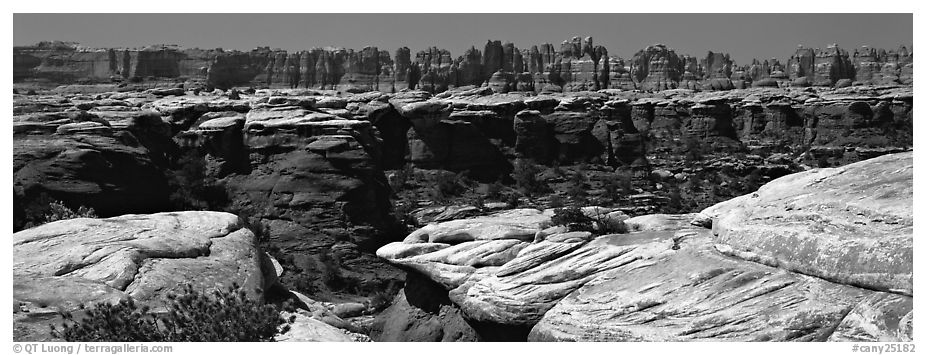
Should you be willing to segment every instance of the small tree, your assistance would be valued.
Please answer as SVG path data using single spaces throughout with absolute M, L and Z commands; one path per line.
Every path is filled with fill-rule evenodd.
M 76 212 L 67 207 L 63 202 L 55 200 L 49 204 L 49 212 L 44 215 L 44 223 L 54 222 L 54 221 L 78 218 L 98 218 L 93 208 L 89 208 L 84 206 L 79 206 Z

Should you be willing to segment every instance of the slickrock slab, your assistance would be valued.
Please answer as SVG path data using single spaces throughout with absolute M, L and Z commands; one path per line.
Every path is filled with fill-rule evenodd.
M 295 315 L 295 322 L 290 325 L 290 330 L 286 333 L 276 336 L 274 340 L 284 342 L 352 342 L 353 340 L 348 334 L 341 330 L 300 312 L 292 313 L 283 312 L 282 316 L 287 319 L 292 315 Z
M 406 243 L 426 242 L 435 243 L 457 243 L 467 241 L 482 240 L 505 239 L 532 240 L 536 233 L 543 229 L 542 223 L 549 222 L 552 212 L 547 213 L 534 209 L 518 209 L 481 217 L 450 221 L 426 226 L 412 233 L 404 239 Z
M 48 336 L 44 318 L 54 319 L 57 310 L 74 311 L 82 304 L 87 305 L 103 302 L 114 302 L 129 296 L 140 302 L 157 306 L 169 292 L 178 291 L 187 282 L 200 291 L 227 287 L 236 282 L 253 297 L 260 297 L 255 290 L 267 288 L 261 266 L 262 254 L 258 251 L 254 234 L 243 227 L 239 218 L 231 213 L 192 211 L 137 215 L 127 215 L 103 219 L 82 218 L 53 222 L 15 233 L 13 237 L 13 265 L 15 317 L 19 339 L 41 339 Z
M 867 334 L 863 321 L 849 322 L 842 320 L 849 312 L 857 313 L 866 297 L 902 298 L 912 302 L 910 297 L 871 291 L 832 282 L 726 256 L 715 250 L 708 231 L 703 231 L 682 240 L 677 251 L 666 251 L 645 262 L 628 264 L 600 274 L 551 308 L 534 327 L 529 337 L 530 341 L 681 341 L 704 340 L 757 341 L 814 341 L 864 339 L 860 336 L 848 337 L 855 332 Z M 867 306 L 872 314 L 881 314 L 887 307 L 882 304 Z M 836 328 L 845 329 L 846 338 L 830 338 Z M 911 311 L 912 304 L 902 304 L 903 312 Z M 881 315 L 896 322 L 901 316 Z M 870 319 L 871 315 L 858 315 L 858 319 Z M 885 328 L 882 323 L 869 328 Z
M 908 152 L 886 155 L 836 168 L 818 169 L 786 176 L 768 183 L 752 194 L 739 197 L 708 208 L 700 214 L 711 219 L 716 242 L 727 245 L 721 251 L 752 261 L 841 283 L 912 296 L 913 220 L 913 153 Z
M 443 286 L 468 320 L 512 326 L 532 326 L 528 341 L 682 341 L 705 340 L 761 341 L 906 341 L 912 336 L 912 290 L 907 286 L 912 280 L 912 153 L 887 155 L 836 169 L 819 169 L 784 177 L 761 188 L 758 192 L 722 203 L 697 215 L 648 215 L 625 219 L 632 233 L 600 236 L 554 228 L 539 229 L 532 240 L 525 238 L 528 229 L 547 227 L 549 214 L 534 210 L 514 210 L 494 215 L 431 224 L 412 233 L 405 241 L 380 248 L 378 255 L 423 275 Z M 702 225 L 713 224 L 713 230 L 692 227 L 685 222 L 695 217 Z M 877 282 L 898 281 L 909 283 L 879 288 Z

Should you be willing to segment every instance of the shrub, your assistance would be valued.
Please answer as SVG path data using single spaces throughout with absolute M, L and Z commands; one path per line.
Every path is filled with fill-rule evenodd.
M 390 306 L 396 295 L 401 290 L 401 285 L 394 280 L 390 280 L 385 287 L 380 286 L 368 294 L 367 306 L 370 312 L 378 312 Z
M 448 201 L 450 197 L 458 196 L 465 192 L 470 182 L 464 175 L 465 173 L 454 174 L 449 172 L 439 171 L 434 182 L 429 192 L 429 197 L 434 201 L 439 203 Z
M 168 184 L 173 192 L 168 198 L 175 210 L 222 210 L 230 202 L 224 184 L 207 173 L 205 154 L 198 150 L 191 150 L 180 156 L 177 162 L 179 168 L 168 173 Z
M 684 212 L 684 205 L 680 191 L 677 187 L 671 187 L 668 194 L 668 199 L 666 207 L 666 213 L 680 213 Z
M 686 148 L 685 161 L 686 165 L 691 166 L 695 162 L 703 160 L 703 155 L 701 151 L 701 147 L 700 142 L 694 136 L 690 136 L 685 139 L 684 143 Z
M 485 209 L 485 199 L 483 196 L 479 195 L 475 195 L 467 198 L 466 203 L 474 207 L 481 209 Z
M 246 292 L 235 283 L 226 290 L 214 290 L 211 295 L 198 292 L 188 283 L 179 294 L 168 294 L 168 311 L 163 314 L 151 313 L 149 305 L 139 307 L 131 297 L 116 304 L 101 303 L 89 308 L 81 307 L 86 313 L 86 317 L 77 321 L 69 311 L 61 314 L 65 320 L 60 329 L 51 325 L 51 336 L 67 341 L 145 341 L 172 342 L 195 341 L 225 342 L 238 341 L 273 341 L 276 334 L 288 332 L 294 316 L 288 320 L 281 318 L 278 307 L 248 298 Z
M 690 191 L 695 192 L 702 192 L 703 190 L 703 181 L 701 176 L 697 173 L 691 175 L 689 182 L 689 187 Z
M 586 179 L 584 170 L 578 169 L 577 170 L 570 180 L 569 184 L 566 190 L 567 194 L 574 203 L 579 204 L 586 204 L 588 197 L 588 193 L 585 185 L 586 183 Z
M 522 159 L 517 159 L 514 164 L 514 168 L 512 174 L 517 186 L 523 193 L 529 197 L 533 195 L 533 194 L 547 192 L 549 188 L 546 183 L 537 179 L 537 175 L 542 171 L 533 161 Z
M 401 223 L 406 224 L 415 224 L 411 214 L 416 207 L 414 202 L 405 201 L 401 201 L 396 203 L 393 210 L 393 215 L 396 220 Z
M 564 206 L 565 204 L 563 198 L 558 195 L 550 195 L 548 203 L 550 208 L 560 208 Z
M 748 174 L 744 180 L 744 188 L 746 193 L 753 192 L 757 190 L 762 186 L 763 182 L 762 174 L 761 174 L 758 169 L 752 171 Z
M 568 207 L 564 208 L 555 209 L 553 217 L 551 219 L 552 225 L 559 225 L 567 227 L 568 230 L 573 231 L 593 231 L 592 219 L 584 214 L 580 208 L 576 207 Z
M 49 212 L 44 215 L 44 223 L 48 223 L 60 220 L 64 220 L 78 218 L 98 218 L 93 208 L 89 208 L 84 206 L 79 206 L 76 212 L 67 207 L 63 202 L 55 200 L 49 204 Z
M 513 209 L 519 207 L 520 203 L 520 194 L 516 192 L 512 192 L 507 195 L 506 200 L 507 206 L 509 209 Z
M 502 191 L 504 190 L 504 186 L 499 181 L 495 181 L 488 185 L 486 189 L 486 193 L 485 195 L 486 199 L 497 200 L 502 197 Z
M 629 229 L 627 225 L 623 221 L 615 219 L 608 218 L 604 216 L 599 215 L 596 221 L 596 224 L 598 229 L 598 233 L 603 235 L 606 234 L 623 234 L 628 233 Z
M 625 175 L 619 175 L 612 179 L 609 179 L 604 182 L 603 187 L 609 199 L 613 202 L 620 201 L 621 197 L 631 195 L 633 194 L 632 185 L 632 181 L 629 175 L 623 174 Z
M 321 265 L 321 280 L 323 284 L 333 291 L 344 291 L 354 293 L 359 293 L 360 282 L 354 278 L 346 277 L 343 273 L 341 263 L 338 257 L 328 251 L 322 251 L 318 256 L 318 260 Z

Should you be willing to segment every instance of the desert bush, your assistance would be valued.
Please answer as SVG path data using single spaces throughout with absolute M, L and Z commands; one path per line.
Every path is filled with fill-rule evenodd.
M 320 279 L 323 284 L 333 291 L 344 291 L 352 293 L 359 293 L 360 282 L 354 278 L 346 277 L 343 273 L 341 263 L 337 256 L 327 251 L 322 251 L 318 256 L 318 260 L 321 265 L 321 275 Z
M 411 214 L 416 207 L 413 202 L 405 201 L 401 201 L 396 203 L 393 209 L 393 215 L 396 220 L 401 223 L 406 224 L 415 224 Z
M 667 205 L 665 207 L 665 213 L 684 213 L 684 203 L 680 191 L 677 187 L 674 186 L 669 189 Z
M 504 185 L 499 181 L 495 181 L 487 185 L 485 197 L 491 200 L 498 200 L 502 198 L 502 193 L 504 189 Z
M 81 306 L 87 316 L 77 321 L 71 312 L 60 313 L 65 320 L 60 329 L 51 325 L 51 336 L 67 341 L 104 341 L 108 342 L 151 341 L 183 342 L 188 341 L 213 342 L 254 341 L 273 341 L 276 334 L 287 332 L 295 318 L 284 319 L 276 306 L 250 299 L 238 285 L 234 284 L 226 290 L 216 290 L 209 294 L 197 292 L 189 283 L 183 287 L 181 292 L 168 294 L 167 313 L 152 313 L 149 305 L 139 306 L 130 297 L 115 304 L 100 303 L 88 308 Z
M 563 198 L 558 195 L 553 195 L 549 196 L 548 204 L 550 208 L 560 208 L 564 206 L 565 204 Z
M 508 209 L 512 209 L 516 208 L 520 206 L 520 200 L 521 196 L 518 192 L 514 191 L 513 191 L 506 196 L 506 202 Z
M 517 186 L 528 198 L 534 194 L 546 192 L 550 189 L 545 182 L 539 180 L 537 176 L 541 171 L 540 167 L 530 160 L 519 159 L 514 162 L 514 168 L 512 174 Z
M 593 231 L 593 219 L 585 215 L 579 207 L 573 207 L 569 207 L 554 209 L 554 214 L 551 220 L 552 224 L 564 226 L 570 231 Z
M 763 182 L 762 174 L 760 173 L 758 169 L 752 171 L 745 177 L 743 186 L 746 193 L 753 192 L 757 190 L 762 186 Z
M 369 312 L 378 312 L 390 306 L 396 295 L 401 288 L 401 284 L 391 279 L 385 287 L 381 285 L 369 293 L 367 302 L 365 302 L 368 308 Z
M 588 199 L 588 192 L 586 186 L 587 179 L 585 175 L 585 171 L 578 167 L 576 171 L 570 179 L 566 192 L 569 198 L 576 204 L 582 205 L 587 203 Z
M 689 180 L 689 190 L 693 192 L 702 192 L 703 190 L 703 180 L 700 174 L 696 173 L 692 174 Z
M 597 232 L 602 235 L 607 234 L 623 234 L 628 233 L 629 229 L 627 225 L 623 221 L 615 219 L 608 218 L 605 216 L 600 215 L 596 220 Z
M 623 174 L 615 177 L 615 178 L 606 180 L 603 185 L 605 191 L 608 198 L 613 202 L 617 202 L 623 197 L 633 194 L 631 176 Z
M 466 203 L 471 206 L 481 209 L 485 209 L 485 199 L 483 196 L 479 195 L 474 195 L 467 198 L 466 199 Z
M 465 192 L 468 188 L 470 181 L 464 176 L 465 172 L 461 173 L 455 174 L 449 172 L 439 171 L 428 193 L 430 199 L 435 202 L 442 203 L 449 201 L 450 197 L 458 196 Z
M 205 154 L 197 150 L 191 150 L 180 156 L 177 162 L 179 169 L 170 171 L 168 175 L 168 184 L 172 191 L 169 200 L 175 210 L 222 210 L 230 203 L 224 184 L 214 177 L 210 176 L 206 171 Z
M 69 208 L 61 201 L 53 200 L 49 205 L 49 211 L 44 215 L 42 223 L 48 223 L 60 220 L 64 220 L 78 218 L 98 218 L 93 208 L 89 208 L 84 206 L 79 206 L 77 211 L 72 210 Z
M 686 165 L 690 166 L 694 163 L 703 160 L 703 156 L 700 143 L 696 137 L 690 136 L 685 139 L 684 143 L 686 148 L 685 159 Z

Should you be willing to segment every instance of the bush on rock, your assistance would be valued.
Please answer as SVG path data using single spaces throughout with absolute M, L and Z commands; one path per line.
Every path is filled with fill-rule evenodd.
M 188 283 L 179 294 L 169 294 L 165 313 L 153 313 L 148 305 L 139 306 L 131 297 L 116 304 L 101 303 L 84 309 L 85 316 L 77 320 L 71 312 L 61 313 L 65 320 L 60 329 L 51 325 L 51 336 L 68 341 L 104 341 L 183 342 L 188 341 L 207 342 L 273 341 L 275 336 L 288 331 L 294 317 L 288 320 L 281 318 L 278 307 L 248 298 L 247 293 L 236 284 L 225 290 L 216 290 L 209 294 L 198 292 Z

